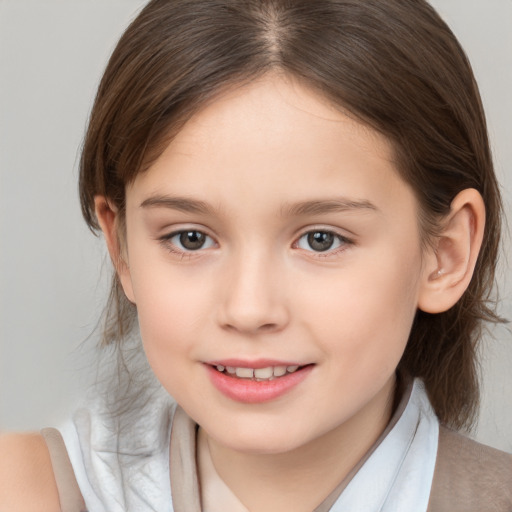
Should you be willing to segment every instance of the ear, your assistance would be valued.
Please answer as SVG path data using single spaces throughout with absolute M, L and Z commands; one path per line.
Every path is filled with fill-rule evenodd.
M 124 236 L 120 237 L 119 229 L 123 229 L 119 225 L 119 219 L 117 207 L 112 206 L 108 199 L 103 196 L 95 196 L 95 213 L 105 238 L 108 250 L 112 261 L 126 296 L 132 303 L 135 303 L 126 246 L 125 245 Z
M 474 189 L 465 189 L 458 194 L 452 202 L 450 212 L 443 222 L 442 229 L 432 248 L 425 257 L 425 266 L 423 280 L 420 292 L 418 306 L 422 311 L 429 313 L 439 313 L 450 309 L 463 295 L 470 283 L 482 243 L 485 224 L 485 205 L 479 192 Z

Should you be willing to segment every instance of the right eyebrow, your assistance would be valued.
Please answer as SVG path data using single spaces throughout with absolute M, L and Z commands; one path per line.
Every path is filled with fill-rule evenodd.
M 211 213 L 213 210 L 209 204 L 205 202 L 185 197 L 161 195 L 156 195 L 150 197 L 143 201 L 140 205 L 141 208 L 167 208 L 190 213 L 207 214 Z
M 335 212 L 358 211 L 356 210 L 377 212 L 380 210 L 373 204 L 366 200 L 355 200 L 342 197 L 338 198 L 311 200 L 285 206 L 282 210 L 283 215 L 299 216 L 300 215 L 320 215 Z

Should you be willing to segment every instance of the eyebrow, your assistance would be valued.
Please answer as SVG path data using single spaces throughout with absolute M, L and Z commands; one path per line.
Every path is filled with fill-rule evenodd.
M 366 200 L 352 200 L 345 198 L 335 198 L 329 199 L 311 200 L 284 206 L 281 214 L 289 216 L 312 215 L 319 215 L 328 213 L 343 212 L 358 210 L 366 210 L 378 212 L 380 210 L 373 204 Z
M 145 208 L 167 208 L 190 213 L 206 214 L 212 212 L 212 208 L 205 202 L 185 197 L 165 196 L 156 195 L 158 196 L 153 196 L 145 200 L 141 203 L 140 207 Z
M 328 213 L 354 211 L 360 210 L 379 211 L 375 205 L 366 200 L 352 200 L 345 198 L 334 198 L 332 199 L 325 199 L 311 200 L 285 205 L 281 209 L 281 216 L 321 215 Z M 204 214 L 212 214 L 213 208 L 206 202 L 185 197 L 161 195 L 157 195 L 148 198 L 141 203 L 140 207 L 145 208 L 165 208 L 172 209 L 189 213 Z

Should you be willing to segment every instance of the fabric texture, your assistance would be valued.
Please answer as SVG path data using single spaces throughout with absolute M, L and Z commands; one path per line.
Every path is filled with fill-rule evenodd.
M 86 512 L 85 504 L 78 485 L 75 478 L 73 470 L 64 442 L 60 433 L 57 429 L 51 428 L 46 428 L 40 431 L 48 448 L 58 491 L 61 512 Z
M 196 452 L 198 478 L 200 483 L 200 490 L 201 512 L 250 512 L 231 490 L 218 474 L 213 463 L 211 456 L 207 437 L 203 429 L 198 429 L 197 433 Z
M 169 444 L 172 421 L 177 406 L 162 389 L 162 393 L 153 395 L 136 409 L 137 414 L 121 421 L 112 414 L 101 401 L 93 402 L 78 410 L 73 416 L 72 420 L 59 429 L 64 439 L 77 481 L 89 512 L 172 512 L 172 505 L 169 472 Z
M 512 455 L 500 451 L 473 441 L 453 431 L 441 426 L 439 440 L 439 448 L 428 512 L 512 512 Z
M 439 428 L 438 420 L 429 402 L 423 383 L 416 379 L 409 400 L 405 409 L 395 425 L 385 438 L 351 480 L 331 509 L 332 512 L 343 512 L 349 510 L 364 510 L 370 512 L 423 512 L 427 510 L 437 453 Z
M 78 411 L 62 432 L 77 479 L 89 512 L 117 512 L 126 511 L 149 512 L 196 512 L 200 510 L 199 490 L 195 460 L 195 424 L 183 411 L 167 398 L 155 397 L 150 406 L 142 409 L 126 431 L 99 407 L 91 406 Z M 402 413 L 386 436 L 380 442 L 349 482 L 343 483 L 343 490 L 330 507 L 333 512 L 349 510 L 408 512 L 419 512 L 427 510 L 437 451 L 438 424 L 421 381 L 416 381 Z M 319 505 L 318 511 L 330 509 Z
M 99 407 L 91 406 L 80 410 L 62 430 L 69 457 L 55 429 L 43 431 L 49 447 L 62 505 L 62 512 L 79 512 L 83 510 L 72 475 L 73 469 L 89 512 L 202 512 L 198 476 L 215 473 L 212 463 L 204 474 L 196 465 L 197 449 L 197 425 L 166 394 L 153 399 L 148 407 L 142 408 L 128 430 L 120 429 L 118 424 Z M 482 445 L 444 427 L 439 427 L 422 383 L 417 381 L 406 390 L 387 429 L 356 467 L 313 512 L 340 512 L 348 510 L 372 512 L 512 512 L 512 455 Z M 216 489 L 206 500 L 214 504 Z M 224 486 L 222 492 L 231 492 Z M 220 511 L 229 512 L 221 506 Z
M 209 453 L 206 438 L 201 430 L 198 430 L 196 447 L 196 458 L 198 462 L 198 473 L 201 491 L 202 512 L 249 512 L 224 482 L 216 472 Z M 397 384 L 397 394 L 400 398 L 393 415 L 386 428 L 365 455 L 347 475 L 313 512 L 329 512 L 336 501 L 355 475 L 395 426 L 402 415 L 409 401 L 413 386 L 412 380 L 399 378 Z M 178 411 L 174 421 L 176 426 L 191 420 L 178 417 Z M 173 446 L 171 441 L 171 455 Z M 182 437 L 178 435 L 174 437 Z M 171 461 L 171 469 L 173 465 Z M 173 488 L 177 487 L 173 484 Z

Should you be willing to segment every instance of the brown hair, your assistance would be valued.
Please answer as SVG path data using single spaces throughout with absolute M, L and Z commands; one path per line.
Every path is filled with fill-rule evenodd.
M 329 98 L 333 103 L 386 136 L 394 144 L 398 172 L 415 191 L 421 208 L 421 223 L 427 240 L 434 235 L 440 218 L 449 212 L 452 199 L 463 189 L 474 188 L 480 192 L 486 205 L 487 227 L 473 279 L 461 300 L 451 310 L 435 315 L 418 311 L 400 367 L 404 372 L 423 378 L 436 413 L 442 422 L 457 427 L 468 426 L 474 418 L 478 402 L 477 344 L 484 321 L 500 321 L 490 306 L 500 234 L 501 201 L 490 152 L 483 109 L 471 67 L 456 38 L 430 5 L 420 0 L 152 0 L 125 31 L 107 66 L 94 104 L 81 158 L 80 187 L 83 215 L 93 231 L 99 229 L 94 210 L 94 195 L 105 195 L 124 214 L 125 186 L 150 165 L 184 122 L 224 87 L 244 83 L 273 69 L 292 75 Z M 105 342 L 121 341 L 131 329 L 136 310 L 128 303 L 115 276 L 103 335 Z

